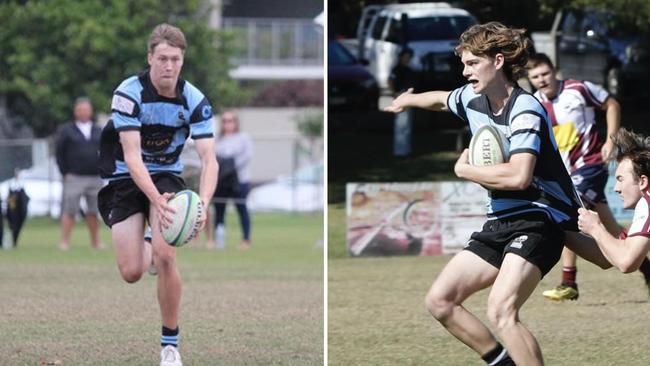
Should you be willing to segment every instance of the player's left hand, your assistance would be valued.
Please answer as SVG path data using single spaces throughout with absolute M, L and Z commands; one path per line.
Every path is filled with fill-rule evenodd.
M 587 234 L 593 236 L 595 229 L 601 225 L 601 221 L 597 213 L 593 211 L 583 208 L 578 209 L 579 216 L 578 221 L 578 227 L 582 232 Z
M 454 170 L 455 174 L 459 177 L 461 177 L 461 170 L 465 168 L 467 166 L 469 166 L 469 149 L 466 148 L 461 154 L 456 163 L 455 162 Z

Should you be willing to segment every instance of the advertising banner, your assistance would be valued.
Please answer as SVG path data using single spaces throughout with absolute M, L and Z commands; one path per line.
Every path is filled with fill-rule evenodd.
M 350 256 L 431 255 L 444 255 L 456 253 L 462 249 L 474 231 L 480 231 L 486 219 L 487 191 L 479 185 L 471 182 L 451 181 L 447 182 L 383 183 L 348 183 L 346 187 L 347 245 Z M 618 222 L 626 227 L 631 220 L 634 210 L 623 210 L 621 199 L 613 189 L 615 182 L 614 177 L 610 176 L 606 190 L 608 203 Z
M 463 247 L 473 231 L 480 230 L 485 219 L 487 196 L 487 191 L 475 183 L 461 182 L 428 182 L 424 183 L 349 183 L 346 188 L 347 200 L 347 235 L 348 249 L 351 256 L 418 255 L 438 255 L 455 253 Z

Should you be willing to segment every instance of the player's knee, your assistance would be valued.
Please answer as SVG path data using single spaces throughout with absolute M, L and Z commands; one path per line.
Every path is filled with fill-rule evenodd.
M 120 272 L 122 277 L 125 282 L 130 283 L 134 283 L 138 281 L 141 277 L 142 275 L 142 271 L 141 269 L 136 267 L 137 266 L 120 266 Z
M 175 256 L 172 252 L 166 251 L 161 253 L 155 253 L 155 260 L 156 268 L 160 271 L 164 271 L 175 268 Z
M 516 322 L 517 316 L 517 309 L 502 301 L 488 301 L 487 316 L 490 322 L 498 331 L 506 328 L 512 325 Z
M 438 291 L 431 289 L 427 294 L 425 298 L 425 305 L 427 309 L 433 317 L 439 321 L 443 321 L 449 318 L 453 311 L 453 307 L 457 305 L 452 301 L 448 300 L 448 298 Z

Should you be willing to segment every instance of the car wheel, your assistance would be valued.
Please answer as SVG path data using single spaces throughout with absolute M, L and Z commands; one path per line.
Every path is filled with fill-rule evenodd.
M 615 96 L 620 97 L 622 94 L 622 85 L 621 72 L 620 68 L 614 67 L 608 70 L 606 81 L 606 87 L 609 92 Z

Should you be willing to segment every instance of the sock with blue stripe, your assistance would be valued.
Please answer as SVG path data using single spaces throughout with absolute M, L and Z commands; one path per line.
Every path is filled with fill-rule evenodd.
M 176 347 L 178 347 L 178 341 L 179 329 L 178 325 L 175 329 L 171 329 L 164 326 L 162 326 L 161 345 L 163 347 L 170 345 Z

